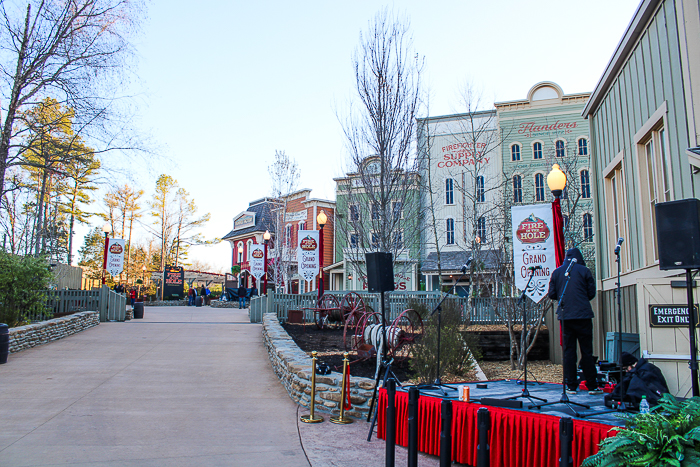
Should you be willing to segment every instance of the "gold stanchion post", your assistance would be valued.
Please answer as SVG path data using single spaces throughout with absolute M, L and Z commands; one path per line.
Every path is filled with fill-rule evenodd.
M 300 420 L 305 423 L 319 423 L 325 421 L 321 416 L 315 416 L 315 404 L 316 376 L 316 372 L 317 352 L 312 350 L 312 365 L 311 388 L 310 415 L 301 415 Z
M 353 420 L 345 417 L 345 406 L 346 392 L 348 372 L 349 362 L 348 357 L 349 353 L 345 352 L 343 362 L 343 374 L 341 396 L 340 409 L 340 413 L 339 417 L 330 417 L 330 422 L 337 424 L 349 424 L 353 422 Z

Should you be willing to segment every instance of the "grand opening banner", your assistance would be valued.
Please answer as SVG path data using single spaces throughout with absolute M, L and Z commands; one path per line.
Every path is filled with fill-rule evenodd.
M 265 272 L 264 257 L 264 249 L 263 245 L 253 244 L 250 251 L 250 271 L 253 276 L 258 280 L 263 276 Z
M 106 261 L 106 270 L 113 276 L 117 276 L 123 271 L 124 261 L 125 240 L 113 238 L 109 238 Z
M 312 281 L 319 274 L 319 231 L 315 230 L 300 230 L 298 233 L 298 247 L 297 251 L 298 267 L 298 273 L 308 282 Z
M 534 204 L 536 205 L 517 206 L 511 207 L 513 241 L 513 256 L 515 284 L 518 289 L 523 290 L 527 287 L 526 295 L 536 302 L 540 302 L 547 294 L 550 276 L 556 267 L 552 209 L 550 204 Z M 527 285 L 531 272 L 533 276 L 529 286 Z

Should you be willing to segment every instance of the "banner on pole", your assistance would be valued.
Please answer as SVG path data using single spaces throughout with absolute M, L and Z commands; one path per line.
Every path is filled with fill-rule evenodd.
M 109 238 L 108 243 L 106 269 L 112 276 L 116 276 L 123 271 L 124 259 L 125 241 L 122 239 Z
M 539 302 L 546 296 L 550 277 L 556 266 L 552 209 L 550 204 L 534 204 L 536 205 L 516 206 L 511 207 L 513 240 L 513 255 L 515 286 L 521 290 L 525 289 L 532 272 L 533 278 L 525 293 L 535 302 Z
M 258 280 L 263 276 L 265 272 L 264 257 L 264 250 L 263 245 L 258 244 L 254 244 L 251 246 L 250 257 L 250 271 L 253 276 Z
M 298 235 L 297 255 L 298 263 L 298 273 L 308 282 L 312 281 L 319 274 L 319 231 L 315 230 L 299 230 Z

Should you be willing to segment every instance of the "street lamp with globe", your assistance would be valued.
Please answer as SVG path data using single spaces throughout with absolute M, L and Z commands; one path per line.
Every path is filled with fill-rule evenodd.
M 563 224 L 563 218 L 561 208 L 560 199 L 566 186 L 567 180 L 566 175 L 561 170 L 559 164 L 554 164 L 550 172 L 547 177 L 547 183 L 554 197 L 552 205 L 554 228 L 555 258 L 557 268 L 563 264 L 565 255 Z
M 103 259 L 102 281 L 102 285 L 106 285 L 106 272 L 107 260 L 108 248 L 109 238 L 108 236 L 111 231 L 111 226 L 107 223 L 101 228 L 105 235 L 105 241 Z
M 324 289 L 323 278 L 323 253 L 324 249 L 323 242 L 323 229 L 328 220 L 327 216 L 322 209 L 317 216 L 316 220 L 319 227 L 319 276 L 318 299 L 320 300 L 323 294 Z
M 264 245 L 264 273 L 263 292 L 262 290 L 263 296 L 267 294 L 268 270 L 268 244 L 271 237 L 269 230 L 266 230 L 263 235 Z

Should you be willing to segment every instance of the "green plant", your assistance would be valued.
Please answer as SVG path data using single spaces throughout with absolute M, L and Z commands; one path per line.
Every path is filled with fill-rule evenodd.
M 235 275 L 239 274 L 241 271 L 241 266 L 239 265 L 233 265 L 231 268 L 231 273 Z
M 438 376 L 442 377 L 446 374 L 454 376 L 463 376 L 474 368 L 475 360 L 481 357 L 475 337 L 462 332 L 461 311 L 456 300 L 446 299 L 442 306 L 442 312 L 440 334 L 440 375 L 437 374 L 437 354 L 438 314 L 430 315 L 431 311 L 426 305 L 415 302 L 409 302 L 409 308 L 414 309 L 423 319 L 425 328 L 423 336 L 413 344 L 409 366 L 415 378 L 422 382 L 433 382 Z
M 29 320 L 29 315 L 42 316 L 46 315 L 46 291 L 53 276 L 45 259 L 28 256 L 24 257 L 12 255 L 0 250 L 0 322 L 6 323 L 10 327 L 18 326 Z
M 584 460 L 580 467 L 606 467 L 659 466 L 688 467 L 700 465 L 700 397 L 679 401 L 670 394 L 664 394 L 656 407 L 647 414 L 622 414 L 618 417 L 625 420 L 625 425 L 616 436 L 607 438 L 600 443 L 600 449 L 598 453 Z

